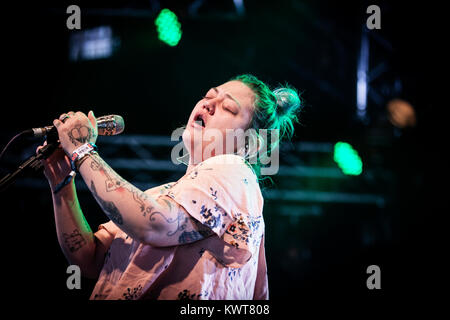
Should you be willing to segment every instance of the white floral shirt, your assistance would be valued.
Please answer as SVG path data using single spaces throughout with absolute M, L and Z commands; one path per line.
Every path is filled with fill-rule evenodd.
M 163 196 L 169 197 L 179 204 L 194 218 L 214 231 L 215 235 L 183 245 L 167 247 L 156 247 L 138 242 L 123 232 L 111 221 L 101 225 L 95 236 L 105 244 L 110 244 L 100 276 L 90 299 L 206 299 L 235 300 L 268 299 L 267 267 L 265 258 L 264 241 L 263 199 L 256 176 L 244 159 L 235 155 L 221 155 L 207 159 L 194 167 L 176 182 L 149 189 L 147 193 L 155 198 Z

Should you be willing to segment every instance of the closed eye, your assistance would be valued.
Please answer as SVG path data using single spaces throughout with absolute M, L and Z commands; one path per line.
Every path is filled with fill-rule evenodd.
M 226 106 L 222 107 L 227 111 L 233 114 L 234 115 L 235 115 L 238 113 L 233 110 L 233 109 Z
M 213 99 L 215 98 L 214 93 L 218 91 L 213 91 L 213 89 L 218 90 L 214 88 L 210 90 L 209 90 L 206 95 L 201 97 L 201 98 L 206 100 Z M 238 112 L 233 108 L 228 106 L 223 106 L 223 109 L 233 114 L 233 115 L 237 115 Z

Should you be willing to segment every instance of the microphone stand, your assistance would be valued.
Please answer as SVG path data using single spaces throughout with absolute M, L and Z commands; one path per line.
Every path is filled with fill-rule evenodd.
M 38 154 L 34 155 L 30 157 L 24 162 L 13 172 L 8 174 L 0 180 L 0 192 L 4 191 L 19 177 L 31 169 L 38 170 L 41 166 L 40 160 L 48 158 L 56 149 L 59 145 L 57 129 L 53 127 L 48 133 L 46 137 L 47 139 L 47 143 L 44 147 L 39 150 Z

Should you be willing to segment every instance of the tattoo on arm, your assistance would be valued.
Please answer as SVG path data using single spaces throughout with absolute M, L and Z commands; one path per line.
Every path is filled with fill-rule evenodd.
M 105 188 L 106 192 L 111 192 L 120 188 L 124 191 L 130 192 L 134 201 L 139 205 L 139 209 L 144 217 L 151 214 L 154 208 L 147 202 L 149 198 L 145 193 L 138 189 L 115 173 L 103 159 L 96 157 L 92 157 L 90 165 L 91 169 L 95 171 L 99 171 L 106 177 L 105 184 Z M 123 218 L 119 211 L 113 202 L 104 200 L 99 197 L 95 186 L 92 180 L 91 187 L 92 192 L 101 204 L 104 211 L 106 211 L 111 220 L 119 224 L 123 224 Z M 153 220 L 151 216 L 149 220 Z
M 121 187 L 124 187 L 127 183 L 126 181 L 116 174 L 114 174 L 107 164 L 100 158 L 92 158 L 92 160 L 90 166 L 92 170 L 101 172 L 105 175 L 106 179 L 105 184 L 107 193 L 115 190 Z
M 63 235 L 64 241 L 70 252 L 75 252 L 87 244 L 87 242 L 83 237 L 78 229 L 74 229 L 74 230 L 71 234 L 63 233 Z
M 83 126 L 79 125 L 73 128 L 68 132 L 68 136 L 73 144 L 76 146 L 83 144 L 90 141 L 93 137 L 95 133 L 87 126 Z
M 169 226 L 166 230 L 170 230 L 166 233 L 166 237 L 178 237 L 178 243 L 183 244 L 192 242 L 206 238 L 215 233 L 209 227 L 202 224 L 194 218 L 189 216 L 184 210 L 167 199 L 162 199 L 166 204 L 168 215 L 149 204 L 149 199 L 148 195 L 138 189 L 122 178 L 110 168 L 108 164 L 98 157 L 92 157 L 90 165 L 91 169 L 95 171 L 99 171 L 106 177 L 105 186 L 106 192 L 111 192 L 120 188 L 124 191 L 128 191 L 132 194 L 132 198 L 137 204 L 140 211 L 144 217 L 148 217 L 151 227 L 156 226 L 155 223 L 158 219 L 162 219 L 165 224 Z M 91 191 L 100 204 L 102 208 L 111 220 L 119 225 L 123 225 L 123 219 L 121 214 L 113 202 L 104 200 L 98 195 L 95 184 L 91 180 Z
M 122 216 L 120 212 L 113 202 L 102 199 L 98 194 L 95 185 L 93 181 L 91 181 L 91 189 L 92 193 L 94 196 L 98 201 L 103 210 L 111 220 L 117 224 L 121 225 L 123 224 L 123 220 Z
M 164 223 L 169 226 L 169 230 L 166 234 L 167 237 L 177 237 L 178 244 L 184 244 L 193 242 L 208 237 L 214 233 L 211 229 L 189 215 L 182 207 L 177 204 L 173 204 L 169 199 L 162 199 L 166 204 L 169 212 L 168 216 L 162 212 L 156 211 L 150 213 L 149 218 L 150 222 L 153 223 L 158 219 L 163 219 Z
M 171 224 L 176 224 L 176 228 L 172 231 L 167 232 L 167 236 L 172 236 L 178 232 L 178 231 L 183 230 L 187 227 L 186 226 L 188 219 L 182 211 L 179 211 L 176 218 L 167 218 L 165 215 L 160 212 L 154 212 L 150 215 L 149 220 L 151 221 L 155 221 L 156 219 L 155 215 L 159 215 L 164 219 L 166 223 Z
M 105 175 L 106 179 L 105 184 L 106 192 L 111 192 L 116 190 L 120 188 L 127 190 L 132 193 L 133 199 L 139 206 L 139 208 L 142 213 L 144 217 L 152 212 L 153 207 L 147 205 L 148 196 L 143 192 L 133 186 L 114 172 L 101 158 L 92 158 L 90 166 L 92 170 L 101 172 Z
M 144 217 L 146 217 L 146 215 L 151 213 L 152 209 L 152 207 L 146 205 L 145 201 L 148 200 L 148 196 L 143 192 L 138 192 L 135 190 L 133 191 L 131 191 L 133 196 L 133 200 L 137 203 L 138 203 L 140 210 L 143 214 Z
M 192 217 L 190 219 L 195 228 L 191 231 L 183 231 L 180 236 L 179 235 L 178 241 L 180 244 L 184 244 L 200 240 L 206 238 L 210 236 L 215 233 L 209 228 L 201 223 L 196 219 Z

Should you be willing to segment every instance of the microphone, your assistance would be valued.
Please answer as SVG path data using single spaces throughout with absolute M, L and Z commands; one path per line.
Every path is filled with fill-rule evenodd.
M 108 115 L 104 116 L 97 117 L 98 134 L 108 136 L 120 134 L 124 131 L 124 121 L 122 117 L 118 115 Z M 36 137 L 41 137 L 46 135 L 56 127 L 52 126 L 44 126 L 46 127 L 34 128 L 25 131 L 25 135 L 26 134 Z

